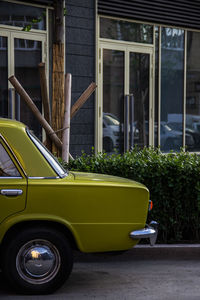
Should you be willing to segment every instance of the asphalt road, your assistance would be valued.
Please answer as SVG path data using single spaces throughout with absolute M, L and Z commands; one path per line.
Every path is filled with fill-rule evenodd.
M 200 245 L 189 246 L 179 246 L 167 247 L 163 246 L 154 248 L 155 249 L 141 247 L 135 248 L 123 254 L 115 256 L 108 254 L 75 254 L 75 260 L 73 272 L 68 280 L 62 288 L 52 295 L 42 296 L 27 296 L 17 295 L 11 292 L 4 284 L 2 274 L 0 278 L 0 299 L 38 299 L 54 299 L 58 300 L 63 299 L 116 299 L 157 300 L 185 300 L 200 299 Z

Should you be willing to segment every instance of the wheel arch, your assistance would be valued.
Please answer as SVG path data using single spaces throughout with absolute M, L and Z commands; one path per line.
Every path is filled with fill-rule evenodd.
M 55 221 L 43 220 L 25 220 L 27 221 L 23 221 L 16 223 L 9 228 L 6 232 L 2 240 L 1 244 L 1 248 L 2 250 L 4 246 L 8 240 L 12 238 L 12 236 L 19 232 L 25 228 L 31 228 L 35 226 L 46 227 L 50 229 L 51 228 L 60 232 L 64 234 L 69 241 L 71 245 L 74 250 L 79 250 L 76 240 L 73 234 L 69 228 L 63 224 Z

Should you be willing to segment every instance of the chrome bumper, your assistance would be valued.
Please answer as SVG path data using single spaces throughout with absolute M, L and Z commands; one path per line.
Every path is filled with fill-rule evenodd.
M 151 221 L 150 223 L 146 228 L 134 231 L 131 232 L 129 236 L 133 239 L 137 239 L 148 238 L 150 239 L 150 245 L 152 246 L 156 243 L 158 230 L 158 223 L 155 221 Z

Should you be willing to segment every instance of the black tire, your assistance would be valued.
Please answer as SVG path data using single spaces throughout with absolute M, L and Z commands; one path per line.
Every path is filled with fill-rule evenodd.
M 51 228 L 43 227 L 34 227 L 25 229 L 5 242 L 3 249 L 3 255 L 2 268 L 4 276 L 11 287 L 15 289 L 18 292 L 24 294 L 46 294 L 54 292 L 57 289 L 63 284 L 70 274 L 73 266 L 73 256 L 71 247 L 69 242 L 65 235 L 58 231 Z

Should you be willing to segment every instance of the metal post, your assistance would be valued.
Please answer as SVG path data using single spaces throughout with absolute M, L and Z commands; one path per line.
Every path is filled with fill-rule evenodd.
M 135 129 L 134 122 L 134 97 L 131 93 L 130 98 L 130 148 L 131 150 L 134 146 L 134 133 Z
M 15 96 L 16 102 L 16 120 L 20 121 L 20 96 L 17 92 Z
M 124 152 L 128 151 L 129 149 L 129 96 L 127 95 L 125 95 L 124 104 Z

